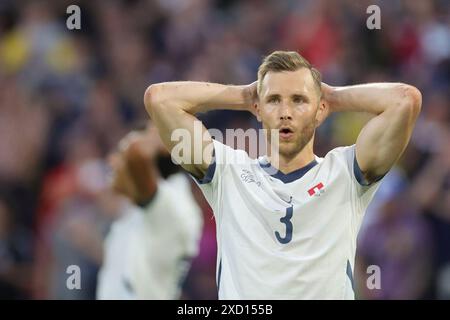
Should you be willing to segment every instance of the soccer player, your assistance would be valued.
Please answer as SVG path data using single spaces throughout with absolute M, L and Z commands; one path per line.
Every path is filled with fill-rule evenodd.
M 121 215 L 112 225 L 104 244 L 104 261 L 98 276 L 97 299 L 179 299 L 181 292 L 181 286 L 190 265 L 190 260 L 196 256 L 202 229 L 202 214 L 191 192 L 190 180 L 182 173 L 173 174 L 165 180 L 161 178 L 156 161 L 159 155 L 165 152 L 155 129 L 149 126 L 144 132 L 133 131 L 120 141 L 118 150 L 109 157 L 113 171 L 111 187 L 126 199 Z
M 144 98 L 146 109 L 157 127 L 164 144 L 171 150 L 178 144 L 170 138 L 174 129 L 182 128 L 191 132 L 191 154 L 193 159 L 195 149 L 207 150 L 199 163 L 192 161 L 181 164 L 198 182 L 215 215 L 217 228 L 218 255 L 217 262 L 217 285 L 220 299 L 354 299 L 353 276 L 357 234 L 365 211 L 381 180 L 405 150 L 421 107 L 421 94 L 415 87 L 400 83 L 377 83 L 340 87 L 333 87 L 321 82 L 321 74 L 297 52 L 276 51 L 265 58 L 259 68 L 257 82 L 242 86 L 235 86 L 197 82 L 174 82 L 153 84 L 146 90 Z M 265 129 L 279 131 L 279 141 L 272 141 L 268 133 L 265 140 L 270 151 L 273 144 L 279 143 L 278 153 L 252 159 L 244 151 L 231 148 L 212 138 L 203 126 L 203 140 L 194 141 L 195 114 L 216 109 L 246 110 L 254 113 Z M 315 155 L 313 149 L 315 131 L 331 112 L 343 111 L 369 112 L 375 116 L 362 129 L 354 145 L 335 148 L 321 158 Z

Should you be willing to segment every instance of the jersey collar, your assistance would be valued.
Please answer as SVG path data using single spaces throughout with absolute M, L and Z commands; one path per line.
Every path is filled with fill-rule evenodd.
M 301 178 L 303 176 L 312 168 L 318 163 L 316 159 L 313 160 L 305 166 L 289 173 L 285 174 L 272 166 L 266 157 L 262 157 L 258 158 L 258 162 L 262 169 L 272 177 L 280 180 L 285 183 L 289 183 Z

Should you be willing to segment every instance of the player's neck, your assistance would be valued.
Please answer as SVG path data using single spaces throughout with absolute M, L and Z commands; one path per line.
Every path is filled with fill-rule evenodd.
M 314 160 L 315 156 L 313 150 L 313 138 L 299 153 L 292 157 L 286 156 L 279 154 L 277 160 L 273 157 L 269 157 L 269 160 L 272 165 L 273 166 L 280 171 L 285 174 L 287 174 L 306 166 Z

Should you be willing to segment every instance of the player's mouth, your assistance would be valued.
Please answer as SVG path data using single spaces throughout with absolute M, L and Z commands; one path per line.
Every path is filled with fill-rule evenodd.
M 293 136 L 294 134 L 293 130 L 289 127 L 281 127 L 279 130 L 279 134 L 280 140 L 290 140 Z

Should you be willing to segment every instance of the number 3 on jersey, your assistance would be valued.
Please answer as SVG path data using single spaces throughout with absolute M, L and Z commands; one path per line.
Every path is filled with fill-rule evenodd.
M 275 235 L 277 239 L 281 244 L 285 244 L 289 243 L 292 239 L 292 235 L 293 227 L 291 220 L 291 219 L 293 215 L 293 206 L 291 205 L 290 207 L 286 208 L 286 214 L 284 217 L 280 218 L 280 222 L 284 224 L 286 227 L 285 237 L 281 237 L 280 233 L 277 231 L 275 231 Z

